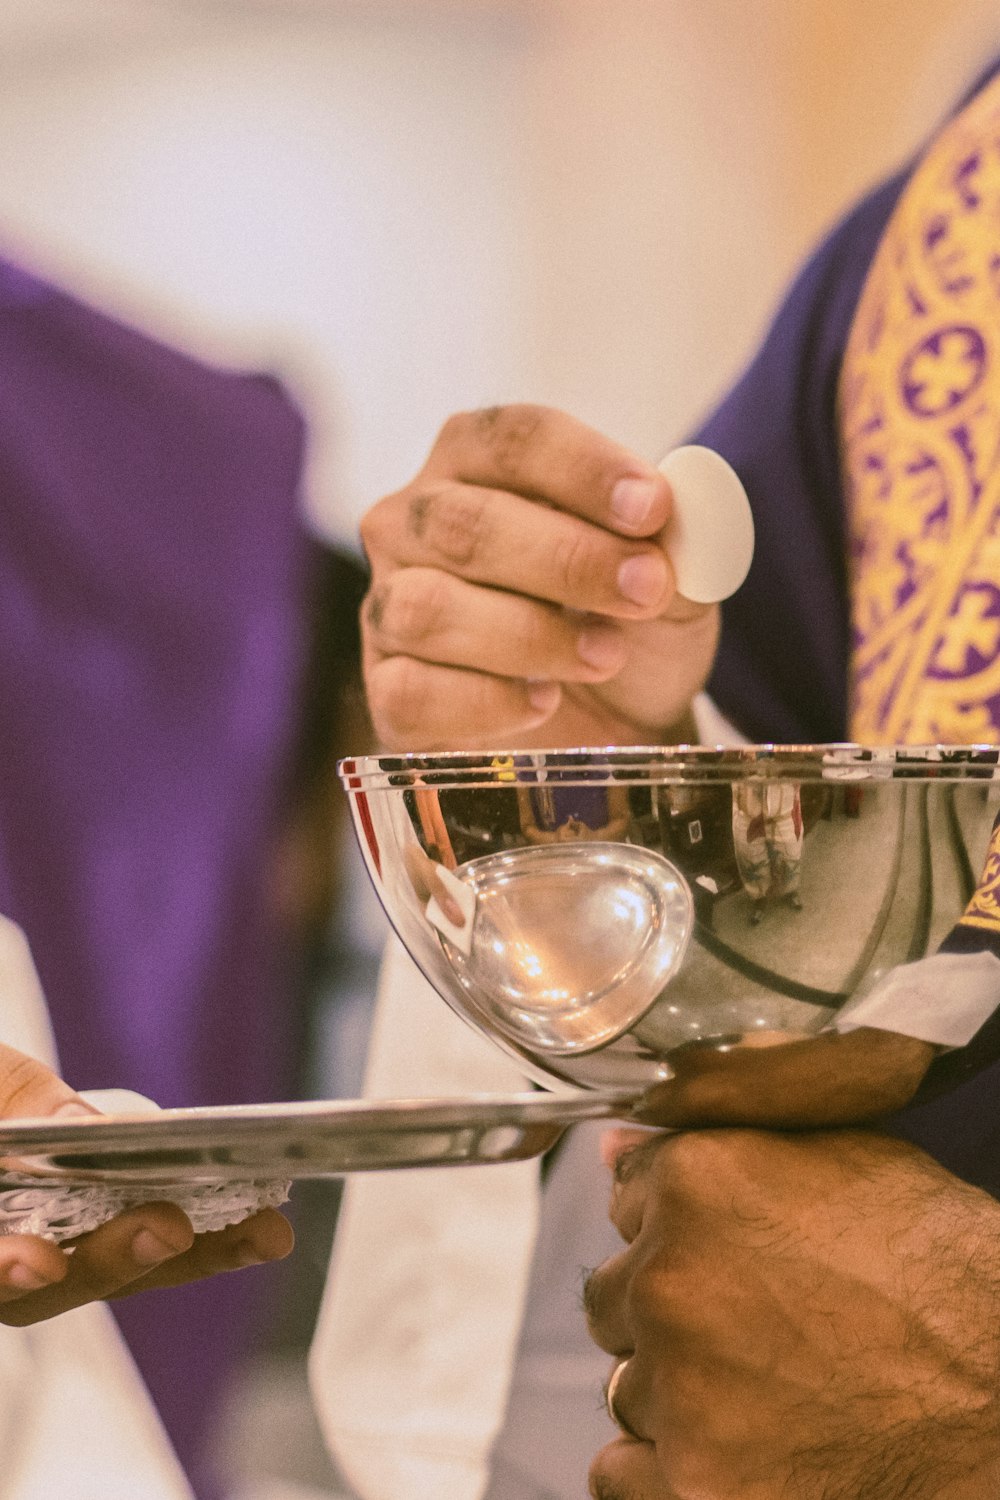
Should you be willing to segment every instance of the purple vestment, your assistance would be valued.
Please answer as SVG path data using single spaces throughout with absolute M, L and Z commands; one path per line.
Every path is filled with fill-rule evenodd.
M 878 244 L 909 176 L 909 168 L 875 189 L 842 221 L 800 273 L 752 365 L 694 439 L 723 453 L 741 476 L 753 505 L 758 540 L 748 582 L 723 607 L 722 639 L 709 690 L 722 709 L 755 741 L 834 742 L 847 738 L 850 619 L 847 579 L 848 545 L 836 409 L 838 383 L 851 322 Z M 995 1063 L 948 1095 L 911 1107 L 892 1128 L 922 1146 L 954 1172 L 1000 1196 L 1000 1064 Z M 979 1066 L 1000 1054 L 1000 1015 L 995 1015 L 964 1059 Z M 939 1083 L 964 1065 L 943 1060 L 931 1072 Z M 997 73 L 996 65 L 975 85 L 968 98 Z
M 762 348 L 740 381 L 694 437 L 724 454 L 743 478 L 754 508 L 757 550 L 748 581 L 723 608 L 723 635 L 709 690 L 722 708 L 749 736 L 760 741 L 800 742 L 841 740 L 847 732 L 850 629 L 847 584 L 847 534 L 836 418 L 837 388 L 850 326 L 873 256 L 909 174 L 903 172 L 875 190 L 838 226 L 797 278 Z M 591 1394 L 607 1376 L 608 1357 L 588 1343 L 579 1314 L 579 1268 L 620 1253 L 622 1243 L 607 1221 L 604 1192 L 594 1190 L 598 1127 L 581 1126 L 563 1138 L 548 1175 L 542 1223 L 507 1415 L 494 1450 L 486 1500 L 575 1500 L 583 1491 L 587 1455 L 617 1434 Z M 893 1127 L 922 1145 L 955 1172 L 1000 1196 L 1000 1065 L 993 1065 L 945 1096 L 907 1111 Z M 960 1060 L 983 1044 L 976 1062 L 1000 1055 L 996 1017 L 971 1047 L 950 1055 Z M 959 950 L 966 939 L 958 928 L 945 946 Z
M 8 265 L 0 263 L 0 909 L 25 928 L 47 994 L 65 1076 L 75 1087 L 130 1086 L 169 1106 L 259 1100 L 289 1095 L 294 1021 L 268 888 L 270 861 L 296 725 L 304 650 L 306 546 L 297 506 L 303 443 L 303 421 L 274 380 L 215 372 L 129 329 Z M 182 1457 L 190 1461 L 220 1374 L 241 1338 L 254 1281 L 231 1277 L 118 1305 L 123 1325 Z

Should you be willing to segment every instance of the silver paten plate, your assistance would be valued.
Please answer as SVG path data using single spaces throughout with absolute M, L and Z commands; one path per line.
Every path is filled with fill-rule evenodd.
M 375 1170 L 510 1162 L 538 1156 L 552 1147 L 567 1126 L 586 1120 L 626 1118 L 637 1093 L 619 1090 L 562 1095 L 540 1093 L 471 1096 L 459 1099 L 318 1102 L 165 1110 L 158 1114 L 50 1121 L 40 1120 L 0 1121 L 0 1188 L 56 1180 L 62 1183 L 212 1183 L 251 1179 L 317 1179 Z

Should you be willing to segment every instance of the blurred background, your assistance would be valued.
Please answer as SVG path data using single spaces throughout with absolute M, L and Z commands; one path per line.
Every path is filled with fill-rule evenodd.
M 853 196 L 902 159 L 1000 46 L 997 0 L 615 0 L 0 0 L 0 251 L 144 330 L 214 362 L 278 372 L 303 406 L 313 437 L 307 505 L 316 527 L 352 547 L 361 512 L 412 475 L 449 411 L 518 398 L 562 405 L 655 460 L 695 421 L 745 360 L 798 259 Z M 255 1362 L 219 1420 L 219 1450 L 235 1500 L 314 1500 L 340 1492 L 311 1422 L 301 1369 L 326 1248 L 321 1235 L 312 1270 L 291 1288 Z M 357 878 L 347 888 L 362 893 L 339 923 L 348 956 L 315 1031 L 314 1092 L 356 1092 L 380 926 Z
M 450 410 L 518 397 L 564 405 L 655 459 L 695 419 L 746 355 L 796 260 L 850 196 L 904 156 L 1000 40 L 1000 10 L 988 0 L 612 0 L 0 0 L 0 236 L 8 252 L 167 339 L 220 360 L 280 367 L 308 409 L 317 435 L 312 504 L 325 526 L 348 538 L 370 501 L 408 479 Z

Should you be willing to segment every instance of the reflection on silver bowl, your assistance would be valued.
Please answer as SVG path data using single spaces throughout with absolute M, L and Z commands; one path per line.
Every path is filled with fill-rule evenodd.
M 443 936 L 444 952 L 472 1010 L 500 1034 L 544 1055 L 572 1055 L 604 1047 L 629 1028 L 655 1001 L 681 962 L 694 923 L 690 889 L 674 865 L 658 853 L 624 844 L 556 844 L 511 850 L 474 859 L 462 867 L 462 876 L 476 896 L 469 954 Z
M 1000 909 L 992 894 L 991 840 L 1000 799 L 995 748 L 867 749 L 855 746 L 757 747 L 727 750 L 681 747 L 367 757 L 343 762 L 341 772 L 368 867 L 391 921 L 420 968 L 452 1008 L 519 1058 L 531 1075 L 592 1088 L 646 1086 L 668 1077 L 692 1050 L 784 1042 L 839 1025 L 871 1025 L 954 1046 L 947 1016 L 928 1019 L 926 990 L 907 1021 L 905 996 L 889 1017 L 885 976 L 934 953 L 962 917 L 985 951 L 1000 932 Z

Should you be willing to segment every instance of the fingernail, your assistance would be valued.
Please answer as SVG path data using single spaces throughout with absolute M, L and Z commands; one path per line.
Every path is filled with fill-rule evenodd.
M 662 599 L 668 585 L 668 571 L 665 559 L 655 553 L 646 553 L 628 558 L 618 569 L 617 582 L 621 596 L 638 605 L 649 606 L 657 603 Z
M 92 1119 L 98 1116 L 101 1112 L 82 1102 L 73 1100 L 62 1104 L 54 1113 L 52 1118 L 61 1118 L 84 1117 Z
M 581 660 L 599 671 L 611 671 L 619 669 L 623 664 L 623 646 L 619 633 L 612 628 L 601 626 L 588 626 L 579 633 L 576 644 L 577 653 Z
M 599 1154 L 602 1164 L 609 1169 L 613 1169 L 618 1153 L 618 1133 L 613 1130 L 603 1131 L 599 1138 Z
M 560 689 L 557 683 L 549 681 L 529 681 L 527 685 L 527 692 L 529 703 L 538 713 L 549 713 L 557 706 L 560 695 Z
M 651 512 L 656 495 L 656 489 L 652 481 L 632 477 L 619 480 L 614 486 L 611 496 L 611 509 L 614 519 L 623 525 L 633 529 L 638 529 L 644 525 Z
M 134 1237 L 131 1247 L 132 1258 L 139 1265 L 152 1266 L 180 1253 L 186 1248 L 186 1244 L 173 1244 L 148 1229 L 142 1229 Z
M 613 1171 L 623 1153 L 642 1143 L 648 1137 L 648 1132 L 625 1126 L 617 1126 L 604 1131 L 599 1140 L 599 1153 L 603 1165 Z
M 262 1256 L 251 1241 L 240 1241 L 233 1251 L 233 1257 L 238 1267 L 243 1268 L 264 1263 L 267 1258 Z
M 4 1269 L 3 1278 L 7 1285 L 18 1290 L 27 1291 L 34 1291 L 51 1284 L 52 1279 L 29 1266 L 19 1262 L 16 1262 Z

